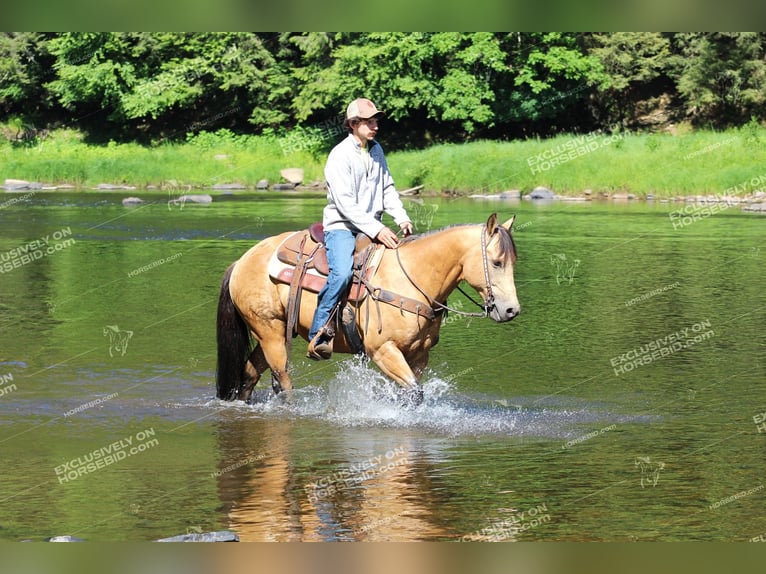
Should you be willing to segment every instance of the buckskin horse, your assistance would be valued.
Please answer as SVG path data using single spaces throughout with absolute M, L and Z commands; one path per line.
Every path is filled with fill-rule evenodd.
M 489 317 L 499 323 L 510 321 L 521 312 L 513 277 L 516 249 L 511 233 L 515 216 L 500 226 L 494 212 L 484 224 L 460 224 L 403 239 L 395 250 L 378 246 L 379 256 L 365 278 L 351 287 L 357 294 L 348 303 L 355 311 L 352 331 L 338 329 L 333 344 L 335 353 L 364 353 L 388 376 L 419 402 L 422 398 L 420 380 L 427 365 L 431 348 L 436 344 L 448 297 L 465 280 L 483 297 L 482 312 L 470 314 Z M 216 381 L 217 397 L 224 400 L 249 400 L 255 386 L 263 373 L 270 368 L 274 393 L 292 390 L 289 363 L 290 338 L 296 333 L 306 340 L 323 278 L 316 272 L 296 278 L 297 268 L 280 281 L 275 265 L 278 247 L 303 233 L 298 259 L 309 262 L 317 251 L 317 246 L 309 253 L 304 244 L 313 242 L 306 231 L 282 233 L 259 242 L 228 268 L 222 280 L 217 315 L 217 364 Z M 299 299 L 290 296 L 291 287 L 302 281 L 304 288 Z M 287 322 L 291 306 L 295 325 L 291 329 Z

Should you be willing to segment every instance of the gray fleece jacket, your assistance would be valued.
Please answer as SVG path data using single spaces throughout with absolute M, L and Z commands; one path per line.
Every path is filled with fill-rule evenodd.
M 360 145 L 351 134 L 335 146 L 329 155 L 325 167 L 328 203 L 323 212 L 323 223 L 325 231 L 347 229 L 355 233 L 361 231 L 373 239 L 384 226 L 381 219 L 384 212 L 391 216 L 397 225 L 410 220 L 402 204 L 390 173 L 380 144 L 374 141 L 368 143 L 369 156 L 363 152 Z

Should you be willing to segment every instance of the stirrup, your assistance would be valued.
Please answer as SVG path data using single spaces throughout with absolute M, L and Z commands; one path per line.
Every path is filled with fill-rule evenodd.
M 333 350 L 333 338 L 329 336 L 329 331 L 323 328 L 319 332 L 309 343 L 308 348 L 307 357 L 316 360 L 326 360 L 331 358 Z

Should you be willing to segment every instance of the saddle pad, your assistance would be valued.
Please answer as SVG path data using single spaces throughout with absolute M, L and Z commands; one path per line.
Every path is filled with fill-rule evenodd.
M 325 248 L 322 244 L 317 248 L 318 244 L 312 239 L 309 232 L 305 230 L 297 232 L 290 236 L 277 248 L 276 253 L 279 260 L 286 264 L 294 266 L 297 265 L 299 255 L 306 257 L 314 251 L 311 262 L 309 262 L 308 269 L 314 268 L 323 275 L 329 274 L 329 266 L 327 260 Z M 303 243 L 303 249 L 301 254 L 301 246 Z

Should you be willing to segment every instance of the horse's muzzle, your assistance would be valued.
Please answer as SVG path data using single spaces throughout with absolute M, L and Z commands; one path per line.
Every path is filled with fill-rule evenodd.
M 506 322 L 513 319 L 520 314 L 520 307 L 518 304 L 512 305 L 500 305 L 495 303 L 489 314 L 490 318 L 497 322 Z

